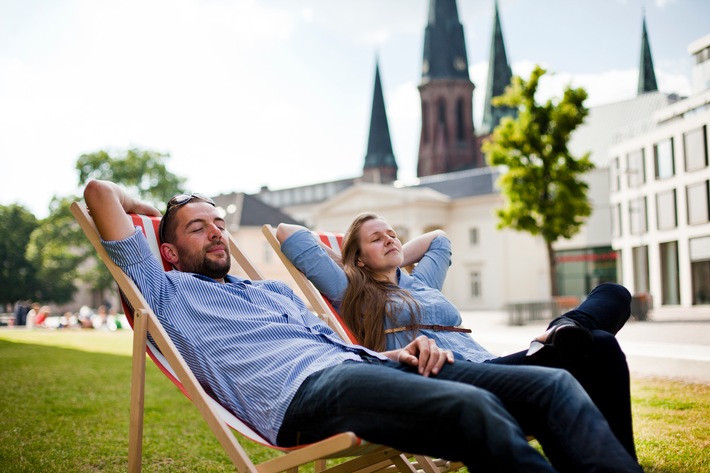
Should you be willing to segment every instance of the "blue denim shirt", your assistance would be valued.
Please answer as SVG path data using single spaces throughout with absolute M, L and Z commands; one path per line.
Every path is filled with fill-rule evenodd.
M 365 348 L 344 343 L 333 331 L 312 313 L 287 285 L 279 281 L 251 281 L 229 276 L 224 284 L 204 276 L 178 271 L 165 272 L 151 252 L 141 231 L 137 229 L 134 235 L 122 241 L 104 241 L 103 245 L 112 259 L 136 284 L 199 382 L 211 396 L 274 444 L 285 413 L 297 389 L 310 374 L 348 360 L 361 361 L 362 352 L 385 359 Z
M 411 275 L 398 269 L 397 273 L 400 287 L 408 291 L 420 306 L 420 324 L 433 325 L 459 326 L 462 322 L 460 311 L 445 297 L 441 291 L 451 260 L 451 247 L 449 239 L 440 235 L 434 239 Z M 302 230 L 295 233 L 285 240 L 281 246 L 282 251 L 297 268 L 302 271 L 323 295 L 330 300 L 338 311 L 348 282 L 344 272 L 328 255 L 309 231 Z M 402 348 L 420 333 L 435 340 L 438 346 L 453 351 L 456 358 L 476 362 L 481 362 L 496 357 L 477 343 L 468 333 L 425 330 L 424 328 L 417 333 L 406 331 L 387 334 L 386 350 Z M 411 325 L 411 313 L 407 304 L 401 303 L 399 309 L 396 321 L 385 320 L 385 328 L 405 327 Z

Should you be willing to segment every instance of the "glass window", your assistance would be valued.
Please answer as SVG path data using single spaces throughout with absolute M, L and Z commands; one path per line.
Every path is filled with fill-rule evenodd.
M 669 138 L 654 145 L 655 167 L 655 173 L 656 179 L 665 179 L 674 176 L 674 161 L 673 142 L 673 138 Z
M 478 228 L 474 227 L 469 229 L 469 242 L 470 246 L 474 246 L 478 245 L 479 241 L 479 232 Z
M 636 293 L 645 293 L 649 292 L 649 278 L 648 255 L 648 246 L 641 246 L 639 247 L 632 248 L 634 289 Z
M 428 114 L 429 116 L 428 107 L 428 103 L 424 101 L 422 103 L 422 117 L 421 121 L 422 125 L 422 140 L 425 145 L 429 142 L 428 127 Z
M 644 152 L 643 148 L 627 154 L 627 180 L 628 187 L 638 187 L 645 183 L 645 171 Z
M 684 133 L 685 165 L 686 171 L 691 171 L 701 169 L 708 166 L 708 155 L 706 135 L 706 126 L 703 126 L 694 130 Z
M 663 243 L 660 246 L 661 277 L 662 289 L 662 305 L 676 305 L 680 303 L 678 252 L 678 245 L 676 241 Z
M 465 141 L 465 107 L 463 99 L 458 99 L 456 106 L 456 133 L 458 141 Z
M 694 305 L 706 304 L 710 304 L 710 284 L 707 283 L 710 281 L 710 236 L 694 238 L 689 240 L 689 253 L 691 264 L 692 292 L 692 300 Z
M 615 204 L 611 207 L 612 215 L 612 235 L 615 237 L 620 237 L 622 234 L 621 211 L 621 204 Z
M 691 262 L 693 305 L 710 304 L 710 287 L 707 282 L 710 281 L 710 260 L 705 261 L 695 262 Z
M 676 200 L 676 191 L 674 189 L 666 192 L 660 193 L 656 196 L 657 224 L 657 228 L 660 230 L 665 230 L 672 229 L 677 227 Z
M 687 186 L 688 224 L 692 225 L 705 223 L 709 221 L 709 217 L 710 199 L 708 189 L 708 180 L 700 183 Z
M 481 276 L 480 272 L 476 271 L 472 271 L 470 274 L 470 293 L 471 297 L 480 297 L 482 292 L 481 289 Z
M 275 254 L 269 243 L 267 242 L 263 247 L 263 253 L 264 257 L 263 260 L 265 264 L 269 264 L 273 262 L 273 257 Z
M 642 197 L 629 201 L 629 218 L 630 226 L 629 230 L 631 234 L 642 234 L 647 232 L 646 198 Z
M 611 172 L 611 185 L 612 191 L 616 191 L 620 190 L 621 175 L 620 170 L 620 161 L 619 157 L 615 157 L 612 161 Z

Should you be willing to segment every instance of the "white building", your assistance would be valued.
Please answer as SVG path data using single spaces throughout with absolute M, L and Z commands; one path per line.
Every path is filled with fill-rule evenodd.
M 690 44 L 689 51 L 696 59 L 693 76 L 693 95 L 656 111 L 651 117 L 653 126 L 643 130 L 619 130 L 628 135 L 610 147 L 612 247 L 620 253 L 620 271 L 622 283 L 635 293 L 648 293 L 652 296 L 654 307 L 677 307 L 688 308 L 710 304 L 710 170 L 708 163 L 708 131 L 710 121 L 710 35 Z

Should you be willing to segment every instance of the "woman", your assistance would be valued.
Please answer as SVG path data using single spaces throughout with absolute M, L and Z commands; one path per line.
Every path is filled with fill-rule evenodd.
M 451 262 L 450 242 L 442 230 L 433 231 L 414 239 L 403 246 L 388 223 L 372 212 L 358 215 L 345 234 L 341 261 L 337 262 L 303 226 L 280 224 L 277 233 L 282 251 L 315 285 L 333 303 L 360 343 L 374 349 L 394 349 L 405 345 L 420 333 L 435 340 L 438 346 L 451 350 L 457 359 L 466 361 L 505 364 L 530 364 L 567 369 L 575 376 L 604 415 L 618 439 L 635 459 L 630 400 L 629 375 L 625 357 L 614 336 L 629 318 L 631 295 L 622 285 L 603 284 L 594 289 L 579 307 L 552 321 L 546 332 L 532 342 L 529 349 L 503 357 L 496 357 L 479 344 L 461 326 L 461 314 L 440 291 Z M 399 268 L 418 263 L 411 276 Z

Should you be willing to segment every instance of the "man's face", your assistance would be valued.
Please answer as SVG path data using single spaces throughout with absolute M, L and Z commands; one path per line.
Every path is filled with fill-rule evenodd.
M 177 221 L 174 246 L 177 254 L 177 261 L 173 263 L 177 270 L 205 275 L 216 280 L 223 280 L 231 267 L 231 260 L 227 238 L 225 221 L 214 206 L 204 202 L 194 201 L 175 209 L 176 215 L 172 215 Z

